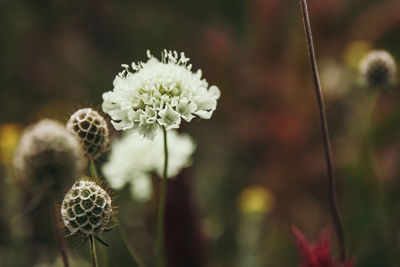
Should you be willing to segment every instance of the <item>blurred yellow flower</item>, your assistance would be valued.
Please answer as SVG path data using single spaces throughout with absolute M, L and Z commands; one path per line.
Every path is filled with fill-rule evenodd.
M 273 209 L 275 201 L 273 195 L 270 191 L 263 187 L 256 185 L 251 185 L 244 189 L 241 193 L 238 200 L 239 208 L 241 212 L 249 214 L 265 214 L 269 212 Z
M 360 61 L 367 52 L 371 49 L 371 45 L 369 42 L 361 40 L 357 40 L 359 41 L 354 41 L 350 43 L 349 44 L 346 48 L 344 54 L 344 58 L 346 65 L 355 70 L 358 70 L 359 65 Z
M 7 123 L 5 124 L 1 124 L 0 127 L 0 163 L 5 165 L 10 164 L 12 163 L 12 159 L 14 151 L 18 143 L 22 129 L 21 125 L 17 123 Z

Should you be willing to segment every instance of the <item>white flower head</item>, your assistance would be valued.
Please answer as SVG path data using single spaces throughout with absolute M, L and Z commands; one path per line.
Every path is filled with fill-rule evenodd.
M 209 119 L 212 115 L 217 105 L 217 101 L 220 96 L 220 90 L 214 85 L 209 87 L 208 83 L 202 76 L 201 69 L 194 73 L 191 71 L 192 65 L 188 64 L 189 58 L 185 57 L 184 53 L 179 54 L 175 51 L 171 51 L 163 50 L 161 62 L 147 51 L 148 58 L 147 62 L 132 63 L 133 72 L 130 71 L 128 65 L 124 64 L 121 66 L 125 69 L 116 76 L 113 83 L 114 87 L 112 91 L 107 92 L 103 94 L 103 102 L 102 107 L 104 112 L 108 113 L 112 119 L 111 123 L 118 130 L 126 130 L 134 128 L 138 128 L 141 135 L 153 139 L 157 133 L 157 129 L 163 125 L 167 130 L 179 128 L 182 119 L 189 122 L 196 116 L 205 119 Z
M 154 139 L 143 138 L 139 132 L 135 130 L 128 132 L 119 140 L 114 142 L 111 149 L 110 160 L 103 165 L 103 172 L 107 181 L 111 188 L 117 189 L 121 189 L 125 184 L 130 183 L 132 197 L 137 200 L 147 201 L 152 195 L 151 172 L 155 171 L 161 177 L 163 169 L 164 160 L 163 147 L 163 137 L 161 129 L 158 129 Z M 180 171 L 183 168 L 191 165 L 191 156 L 195 150 L 195 146 L 194 142 L 190 136 L 186 134 L 178 134 L 175 130 L 167 131 L 168 137 L 168 152 L 169 156 L 168 169 L 168 177 L 171 178 L 176 176 Z

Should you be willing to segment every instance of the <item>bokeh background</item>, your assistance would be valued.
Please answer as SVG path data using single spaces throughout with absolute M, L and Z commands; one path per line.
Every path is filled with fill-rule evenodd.
M 321 230 L 331 225 L 327 195 L 326 171 L 315 95 L 312 83 L 298 1 L 278 0 L 129 1 L 125 0 L 70 1 L 60 0 L 30 1 L 0 1 L 0 176 L 0 266 L 62 266 L 45 202 L 41 203 L 30 212 L 24 212 L 33 198 L 18 186 L 13 175 L 12 156 L 21 132 L 26 126 L 43 118 L 51 118 L 65 122 L 77 108 L 88 106 L 100 109 L 102 92 L 111 90 L 114 77 L 121 69 L 120 64 L 146 60 L 146 49 L 157 55 L 165 48 L 185 52 L 196 69 L 200 68 L 210 84 L 218 85 L 222 93 L 217 109 L 210 120 L 195 120 L 182 128 L 198 142 L 193 165 L 169 183 L 166 226 L 168 263 L 171 267 L 206 266 L 218 267 L 297 266 L 299 259 L 291 229 L 292 224 L 301 229 L 310 240 L 315 240 Z M 372 48 L 387 49 L 396 60 L 400 60 L 400 2 L 396 0 L 309 0 L 309 5 L 317 55 L 326 104 L 338 182 L 338 190 L 349 254 L 357 259 L 356 266 L 396 266 L 400 261 L 400 89 L 397 84 L 388 90 L 372 90 L 361 83 L 357 67 L 362 56 Z M 127 189 L 116 193 L 119 210 L 118 218 L 127 238 L 146 261 L 151 261 L 155 226 L 156 197 L 145 203 L 134 203 Z M 111 248 L 99 248 L 100 266 L 135 266 L 118 235 L 113 231 L 103 235 Z M 68 240 L 69 252 L 75 266 L 89 266 L 88 248 L 74 249 L 74 241 Z M 332 254 L 337 255 L 335 239 L 332 232 Z M 155 176 L 153 185 L 157 188 L 158 180 Z M 107 160 L 106 154 L 97 165 Z

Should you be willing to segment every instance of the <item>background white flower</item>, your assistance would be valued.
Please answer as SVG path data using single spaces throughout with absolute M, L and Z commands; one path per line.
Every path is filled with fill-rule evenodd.
M 102 107 L 104 112 L 108 113 L 113 118 L 111 122 L 117 130 L 125 130 L 133 128 L 139 128 L 140 134 L 153 139 L 157 133 L 158 126 L 165 126 L 167 130 L 171 129 L 178 128 L 182 119 L 189 122 L 196 116 L 205 119 L 209 119 L 216 108 L 217 104 L 217 100 L 220 96 L 220 90 L 215 86 L 208 86 L 207 80 L 203 79 L 201 69 L 194 73 L 190 70 L 192 66 L 187 64 L 189 60 L 182 52 L 179 56 L 176 51 L 170 51 L 164 50 L 162 53 L 162 58 L 161 62 L 147 51 L 148 58 L 147 62 L 132 63 L 132 69 L 135 71 L 130 73 L 128 65 L 122 65 L 125 69 L 116 76 L 113 83 L 114 87 L 112 91 L 107 92 L 103 94 L 103 102 Z
M 384 50 L 372 50 L 363 57 L 360 63 L 359 70 L 363 78 L 369 86 L 376 87 L 384 87 L 391 86 L 395 82 L 395 78 L 397 70 L 396 62 L 390 53 Z
M 130 183 L 131 189 L 131 194 L 134 199 L 144 201 L 149 199 L 152 195 L 151 172 L 156 171 L 161 178 L 164 163 L 163 136 L 160 128 L 153 141 L 142 137 L 139 132 L 135 130 L 127 132 L 121 139 L 113 143 L 109 161 L 105 163 L 102 170 L 110 186 L 114 189 L 121 189 L 125 184 Z M 169 178 L 176 176 L 182 168 L 192 165 L 191 156 L 195 149 L 195 144 L 192 138 L 186 134 L 178 134 L 175 130 L 167 131 L 168 139 L 168 150 L 169 154 L 168 173 Z

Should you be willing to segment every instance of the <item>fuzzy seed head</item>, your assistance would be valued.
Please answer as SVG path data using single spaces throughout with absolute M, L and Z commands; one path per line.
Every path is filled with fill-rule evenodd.
M 67 124 L 67 127 L 69 131 L 77 137 L 80 141 L 84 150 L 86 156 L 90 159 L 96 159 L 109 148 L 109 134 L 107 124 L 104 118 L 96 111 L 90 108 L 84 108 L 79 110 L 72 114 Z
M 396 64 L 392 56 L 387 52 L 383 50 L 371 50 L 362 60 L 360 66 L 360 72 L 363 77 L 370 87 L 385 87 L 390 86 L 394 83 L 397 67 L 396 69 Z
M 108 193 L 100 186 L 93 181 L 87 180 L 81 180 L 76 182 L 66 194 L 61 206 L 61 214 L 63 222 L 69 234 L 68 235 L 80 234 L 86 237 L 93 235 L 99 235 L 109 226 L 113 209 L 111 199 Z
M 36 188 L 41 187 L 50 188 L 56 192 L 63 191 L 71 182 L 76 176 L 81 174 L 86 164 L 86 160 L 78 141 L 68 131 L 65 126 L 58 122 L 48 119 L 44 119 L 39 122 L 27 128 L 22 135 L 14 155 L 14 165 L 17 177 L 30 188 Z

